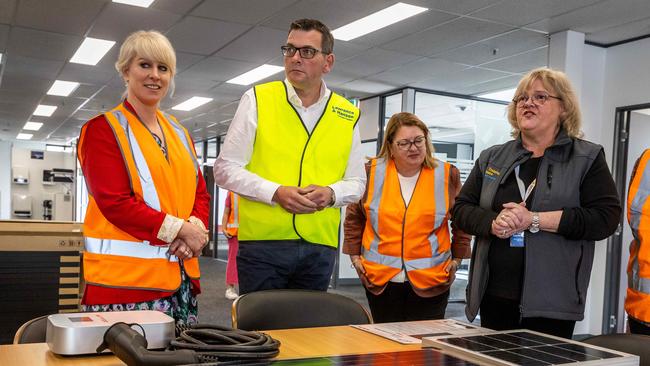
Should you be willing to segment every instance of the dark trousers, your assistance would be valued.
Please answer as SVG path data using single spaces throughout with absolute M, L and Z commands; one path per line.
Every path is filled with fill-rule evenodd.
M 428 298 L 421 297 L 416 294 L 408 282 L 401 283 L 393 282 L 389 282 L 383 292 L 377 296 L 366 290 L 366 295 L 373 319 L 375 323 L 393 322 L 423 320 L 436 319 L 443 319 L 448 302 L 449 290 L 437 296 Z
M 237 267 L 239 283 L 239 293 L 243 294 L 251 292 L 272 289 L 308 289 L 326 291 L 328 287 L 333 270 L 336 254 L 336 249 L 328 246 L 314 244 L 301 240 L 290 240 L 286 241 L 240 241 L 237 257 Z
M 575 325 L 575 321 L 535 317 L 520 318 L 519 301 L 493 296 L 485 293 L 480 308 L 481 326 L 487 328 L 498 330 L 527 329 L 544 333 L 570 339 L 572 338 Z
M 633 318 L 628 316 L 628 320 L 629 328 L 631 333 L 636 334 L 650 335 L 650 326 L 649 326 L 645 323 Z

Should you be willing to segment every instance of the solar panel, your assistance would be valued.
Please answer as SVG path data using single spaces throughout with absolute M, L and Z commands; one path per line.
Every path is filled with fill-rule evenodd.
M 433 347 L 441 349 L 448 353 L 479 362 L 485 365 L 523 365 L 527 366 L 550 365 L 572 365 L 580 363 L 580 365 L 639 365 L 639 360 L 638 356 L 628 354 L 562 338 L 527 330 L 511 330 L 478 335 L 442 337 L 431 337 L 423 339 L 423 347 Z

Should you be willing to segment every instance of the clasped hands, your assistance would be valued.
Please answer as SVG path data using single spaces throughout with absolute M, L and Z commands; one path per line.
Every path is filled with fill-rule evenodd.
M 526 207 L 525 202 L 518 203 L 510 202 L 503 205 L 503 209 L 499 213 L 496 219 L 492 221 L 491 228 L 491 233 L 501 239 L 506 239 L 510 237 L 515 233 L 528 229 L 532 222 L 532 214 Z
M 175 255 L 178 259 L 183 260 L 189 259 L 200 256 L 203 247 L 208 243 L 208 231 L 197 224 L 186 221 L 184 221 L 176 237 L 172 242 L 169 247 L 168 253 L 171 255 Z
M 303 188 L 292 186 L 280 186 L 276 191 L 272 200 L 277 203 L 287 211 L 294 214 L 307 214 L 319 211 L 329 206 L 333 203 L 334 192 L 329 186 L 324 186 L 312 185 Z

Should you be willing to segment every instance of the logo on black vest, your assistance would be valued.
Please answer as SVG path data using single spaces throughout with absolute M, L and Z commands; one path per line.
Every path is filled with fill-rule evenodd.
M 338 117 L 342 118 L 348 121 L 355 121 L 356 117 L 354 111 L 348 110 L 340 107 L 334 106 L 332 106 L 332 112 L 336 113 Z

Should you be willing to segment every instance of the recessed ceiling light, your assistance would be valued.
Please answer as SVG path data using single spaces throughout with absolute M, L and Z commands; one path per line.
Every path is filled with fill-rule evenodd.
M 86 37 L 69 62 L 90 65 L 96 65 L 111 48 L 116 43 L 113 41 L 105 40 L 87 37 Z
M 284 67 L 266 64 L 258 67 L 236 77 L 227 81 L 227 83 L 242 85 L 249 85 L 266 78 L 272 75 L 284 70 Z
M 42 127 L 43 123 L 37 122 L 32 122 L 30 121 L 26 123 L 23 128 L 24 130 L 28 130 L 37 131 Z
M 357 20 L 346 25 L 338 28 L 331 32 L 334 38 L 345 41 L 351 40 L 398 22 L 428 10 L 427 8 L 407 4 L 399 2 L 389 7 Z
M 120 3 L 129 5 L 147 8 L 155 1 L 153 0 L 111 0 L 116 3 Z
M 33 114 L 33 115 L 37 116 L 41 116 L 50 117 L 54 112 L 57 108 L 57 106 L 45 105 L 38 105 L 36 109 Z
M 60 80 L 56 80 L 46 94 L 51 95 L 64 96 L 68 96 L 80 85 L 78 82 L 64 81 Z
M 171 108 L 174 110 L 190 111 L 196 108 L 213 100 L 213 98 L 210 98 L 200 97 L 195 96 Z
M 516 88 L 512 88 L 510 89 L 503 90 L 477 95 L 477 96 L 482 98 L 499 100 L 509 102 L 513 100 L 515 92 L 516 92 Z
M 0 63 L 1 63 L 3 55 L 4 54 L 0 53 Z
M 16 139 L 25 140 L 30 140 L 33 136 L 33 134 L 25 133 L 19 133 L 16 138 Z

